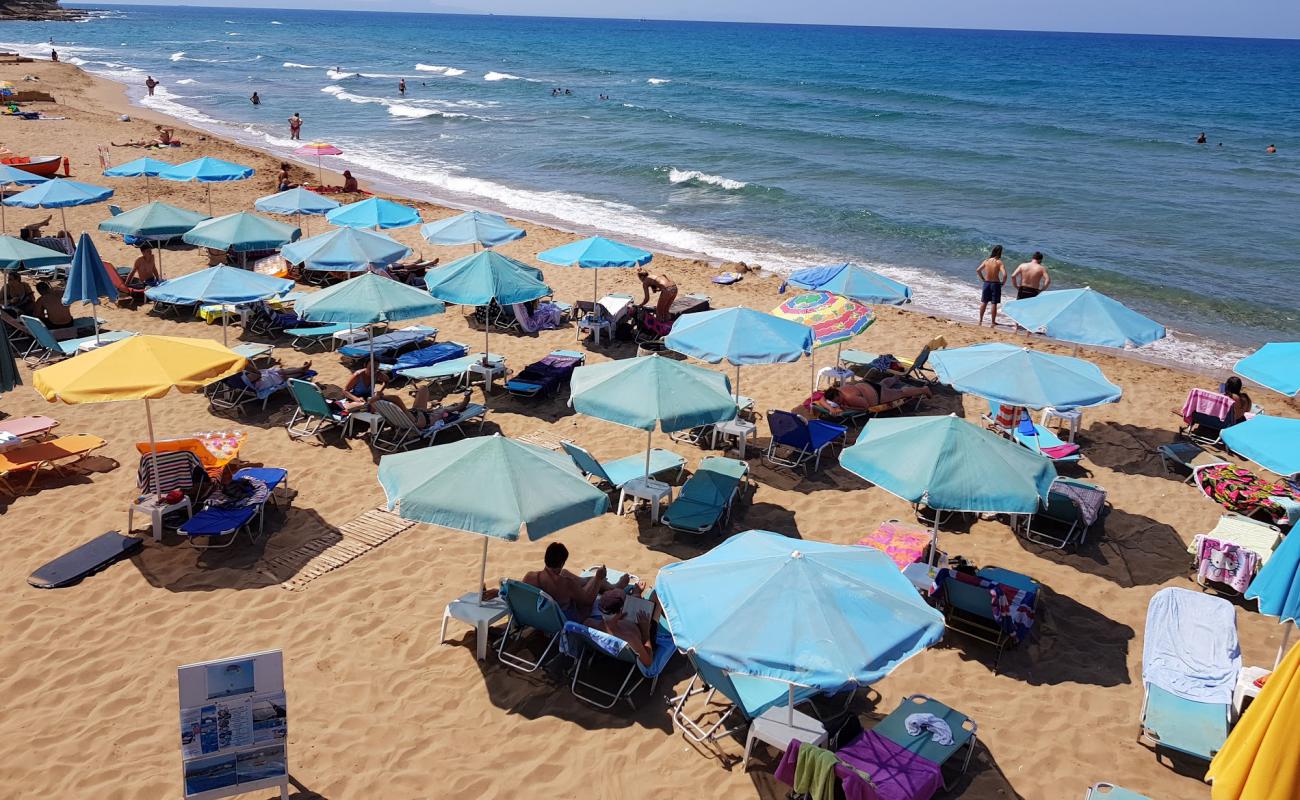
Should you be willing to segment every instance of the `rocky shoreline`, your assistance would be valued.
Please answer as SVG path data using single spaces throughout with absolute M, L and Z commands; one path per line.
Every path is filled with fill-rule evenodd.
M 75 21 L 83 19 L 87 16 L 86 11 L 81 9 L 66 9 L 59 6 L 57 0 L 0 0 L 0 20 L 43 21 Z

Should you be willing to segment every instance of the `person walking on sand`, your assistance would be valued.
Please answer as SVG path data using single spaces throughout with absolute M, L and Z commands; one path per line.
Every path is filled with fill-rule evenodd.
M 154 96 L 155 92 L 155 89 L 160 83 L 154 79 L 149 74 L 146 79 L 145 84 L 147 90 L 148 96 Z
M 1013 272 L 1010 279 L 1012 284 L 1017 290 L 1017 299 L 1025 299 L 1035 297 L 1050 287 L 1051 280 L 1050 275 L 1042 262 L 1044 255 L 1040 252 L 1034 252 L 1030 262 L 1020 264 Z
M 399 79 L 398 87 L 399 94 L 403 96 L 405 95 L 406 88 L 406 84 L 404 78 Z
M 1006 272 L 1005 267 L 1001 259 L 1003 248 L 1000 244 L 993 247 L 988 257 L 977 268 L 976 273 L 982 282 L 981 297 L 981 302 L 979 310 L 979 325 L 983 324 L 984 317 L 988 306 L 992 305 L 991 327 L 997 327 L 997 308 L 1001 301 L 1001 293 L 1006 281 Z
M 288 120 L 291 140 L 300 140 L 300 133 L 303 121 L 299 113 L 295 112 Z

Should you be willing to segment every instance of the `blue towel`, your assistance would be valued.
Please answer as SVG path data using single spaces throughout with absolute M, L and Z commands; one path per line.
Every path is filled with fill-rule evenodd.
M 583 639 L 611 657 L 617 658 L 627 644 L 623 639 L 608 633 L 577 622 L 567 621 L 560 642 L 561 652 L 574 658 L 580 656 Z M 661 624 L 657 626 L 651 665 L 647 666 L 636 659 L 636 665 L 644 677 L 653 678 L 659 675 L 663 670 L 675 651 L 675 643 L 670 632 Z
M 1186 700 L 1208 703 L 1231 704 L 1237 676 L 1241 666 L 1241 653 L 1237 636 L 1235 608 L 1228 600 L 1172 586 L 1154 594 L 1148 609 L 1143 655 L 1143 680 Z

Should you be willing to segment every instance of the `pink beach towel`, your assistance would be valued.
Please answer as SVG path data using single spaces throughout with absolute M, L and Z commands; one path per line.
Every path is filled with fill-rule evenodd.
M 858 545 L 874 547 L 886 553 L 901 570 L 913 563 L 923 561 L 927 548 L 933 540 L 931 532 L 916 526 L 906 525 L 895 520 L 891 520 L 880 524 L 878 528 L 858 541 Z
M 1214 418 L 1222 422 L 1227 421 L 1233 411 L 1234 405 L 1233 399 L 1221 394 L 1198 388 L 1194 388 L 1189 393 L 1181 412 L 1184 423 L 1191 424 L 1193 420 L 1193 414 L 1203 414 Z

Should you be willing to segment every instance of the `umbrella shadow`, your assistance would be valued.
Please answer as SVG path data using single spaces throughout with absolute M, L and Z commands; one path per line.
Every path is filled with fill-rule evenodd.
M 1079 572 L 1103 578 L 1124 588 L 1160 585 L 1174 578 L 1188 575 L 1190 556 L 1186 551 L 1186 544 L 1173 527 L 1146 516 L 1112 508 L 1089 532 L 1085 542 L 1072 550 L 1058 550 L 1034 544 L 1019 536 L 1015 537 L 1024 549 L 1052 562 L 1073 568 Z
M 1110 687 L 1132 683 L 1128 666 L 1128 652 L 1136 634 L 1132 628 L 1044 585 L 1039 593 L 1035 628 L 1028 641 L 1006 651 L 999 662 L 999 674 L 1036 686 L 1074 683 Z
M 782 506 L 767 502 L 749 503 L 752 493 L 747 493 L 738 498 L 733 507 L 732 515 L 728 524 L 706 533 L 683 532 L 672 529 L 662 523 L 651 523 L 648 515 L 639 515 L 637 519 L 638 531 L 638 542 L 648 549 L 668 555 L 679 560 L 686 560 L 701 555 L 737 533 L 754 529 L 766 530 L 795 539 L 801 539 L 794 513 Z
M 1124 474 L 1163 477 L 1167 476 L 1160 457 L 1156 450 L 1158 446 L 1175 442 L 1179 438 L 1174 431 L 1135 425 L 1105 422 L 1091 424 L 1076 437 L 1086 458 L 1098 466 Z

